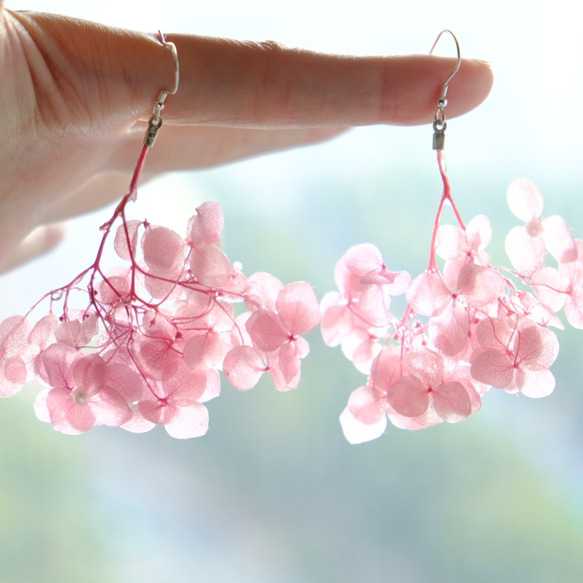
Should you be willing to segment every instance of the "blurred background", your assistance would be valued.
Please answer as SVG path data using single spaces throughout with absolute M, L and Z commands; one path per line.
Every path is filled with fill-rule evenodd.
M 206 437 L 184 442 L 170 439 L 162 428 L 141 436 L 102 427 L 78 438 L 61 435 L 35 418 L 31 403 L 39 387 L 33 385 L 0 404 L 0 581 L 10 583 L 120 583 L 173 581 L 231 583 L 345 583 L 538 582 L 578 581 L 583 572 L 582 333 L 558 332 L 562 350 L 553 368 L 558 384 L 553 395 L 540 401 L 490 391 L 479 414 L 462 423 L 412 433 L 392 428 L 381 439 L 357 447 L 347 444 L 337 421 L 351 391 L 365 380 L 336 349 L 325 348 L 317 332 L 309 336 L 313 351 L 303 366 L 303 380 L 297 391 L 278 395 L 268 379 L 248 394 L 237 393 L 224 381 L 222 398 L 210 403 L 211 429 Z M 487 213 L 494 226 L 493 259 L 503 263 L 503 240 L 514 221 L 505 204 L 505 191 L 512 177 L 528 177 L 543 190 L 546 214 L 565 215 L 577 237 L 582 238 L 583 39 L 577 7 L 571 0 L 397 2 L 389 0 L 214 0 L 210 2 L 107 0 L 96 2 L 12 0 L 8 8 L 54 11 L 144 31 L 186 32 L 256 40 L 274 39 L 287 45 L 335 53 L 398 54 L 427 52 L 441 29 L 454 29 L 464 55 L 493 61 L 496 77 L 493 93 L 478 110 L 449 122 L 447 158 L 454 196 L 464 218 Z M 141 189 L 139 208 L 151 221 L 178 228 L 203 200 L 219 200 L 226 214 L 225 247 L 231 259 L 242 261 L 245 274 L 267 270 L 286 282 L 307 278 L 320 296 L 333 288 L 333 264 L 353 243 L 374 242 L 390 268 L 418 273 L 426 266 L 431 226 L 441 189 L 431 144 L 431 127 L 413 128 L 371 127 L 356 129 L 327 143 L 194 173 L 168 175 Z M 26 311 L 43 293 L 63 283 L 88 264 L 109 209 L 73 222 L 65 243 L 51 255 L 0 278 L 0 318 Z M 451 41 L 444 39 L 439 52 L 452 55 Z

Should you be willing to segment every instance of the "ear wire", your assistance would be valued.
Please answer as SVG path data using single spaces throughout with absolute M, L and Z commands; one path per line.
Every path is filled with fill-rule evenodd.
M 174 43 L 166 41 L 165 35 L 160 31 L 158 31 L 162 45 L 172 51 L 175 74 L 174 85 L 171 90 L 162 90 L 159 95 L 156 103 L 153 109 L 152 115 L 148 123 L 148 127 L 144 139 L 144 145 L 150 147 L 154 145 L 158 131 L 162 125 L 161 111 L 164 107 L 165 101 L 168 95 L 173 95 L 177 92 L 179 85 L 179 61 L 176 47 Z
M 459 70 L 461 65 L 461 56 L 459 43 L 457 38 L 453 32 L 449 29 L 445 29 L 440 32 L 428 54 L 432 54 L 441 37 L 446 33 L 451 35 L 455 43 L 457 55 L 457 61 L 453 71 L 444 83 L 441 90 L 440 96 L 437 103 L 437 108 L 433 125 L 434 130 L 433 139 L 433 150 L 443 150 L 445 147 L 445 131 L 447 127 L 446 118 L 444 109 L 447 104 L 447 95 L 449 84 L 455 76 Z

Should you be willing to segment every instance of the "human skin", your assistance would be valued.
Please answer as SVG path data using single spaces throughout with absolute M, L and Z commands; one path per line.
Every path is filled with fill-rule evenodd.
M 152 106 L 161 90 L 173 88 L 174 64 L 171 52 L 154 36 L 52 14 L 8 11 L 0 0 L 0 176 L 0 270 L 7 270 L 52 247 L 62 237 L 61 221 L 103 206 L 126 192 Z M 353 126 L 375 124 L 413 125 L 432 122 L 441 87 L 454 68 L 455 60 L 431 56 L 363 57 L 328 55 L 284 47 L 273 42 L 247 42 L 218 38 L 167 34 L 167 40 L 176 44 L 180 63 L 180 85 L 177 94 L 168 98 L 163 113 L 164 139 L 157 142 L 148 159 L 145 180 L 170 170 L 204 168 L 267 152 L 319 142 Z M 466 58 L 449 87 L 447 117 L 462 115 L 480 104 L 489 93 L 494 77 L 488 63 Z

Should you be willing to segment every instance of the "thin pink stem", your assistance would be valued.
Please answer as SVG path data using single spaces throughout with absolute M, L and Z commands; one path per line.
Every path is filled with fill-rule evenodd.
M 448 201 L 452 208 L 460 229 L 465 230 L 465 225 L 451 195 L 451 188 L 447 173 L 444 155 L 442 150 L 437 150 L 437 157 L 438 167 L 443 183 L 443 192 L 434 223 L 430 251 L 430 260 L 427 270 L 431 272 L 437 272 L 438 268 L 435 259 L 435 252 L 437 232 L 445 203 Z
M 98 249 L 97 255 L 93 264 L 87 271 L 92 271 L 88 287 L 90 294 L 92 304 L 95 305 L 94 288 L 94 282 L 96 275 L 100 270 L 101 259 L 105 248 L 105 244 L 115 220 L 121 216 L 125 225 L 125 218 L 124 213 L 127 203 L 131 200 L 135 200 L 137 193 L 137 187 L 145 162 L 150 146 L 144 145 L 141 152 L 132 177 L 129 190 L 123 197 L 115 209 L 113 214 L 109 221 L 106 222 L 102 228 L 104 233 Z M 105 281 L 108 279 L 103 275 Z M 131 254 L 131 245 L 129 245 Z M 132 264 L 134 263 L 132 255 Z

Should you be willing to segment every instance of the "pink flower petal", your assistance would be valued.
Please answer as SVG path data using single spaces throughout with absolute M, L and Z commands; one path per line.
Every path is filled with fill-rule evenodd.
M 319 303 L 315 293 L 311 286 L 306 282 L 296 282 L 287 286 L 279 293 L 276 305 L 277 311 L 288 330 L 294 335 L 302 335 L 308 333 L 320 323 L 320 316 Z
M 91 314 L 87 316 L 82 316 L 78 319 L 61 322 L 57 327 L 55 334 L 57 342 L 68 345 L 75 348 L 87 347 L 98 333 L 98 323 L 95 314 Z
M 25 364 L 21 357 L 16 356 L 7 359 L 3 362 L 0 363 L 0 367 L 3 368 L 3 377 L 10 383 L 22 386 L 26 382 L 27 374 L 27 369 Z
M 167 379 L 176 373 L 181 362 L 181 356 L 171 340 L 163 338 L 149 338 L 141 339 L 136 343 L 138 348 L 136 361 L 139 369 L 155 380 Z
M 142 246 L 145 263 L 153 273 L 161 275 L 175 273 L 183 263 L 184 257 L 185 243 L 182 237 L 174 231 L 165 227 L 149 227 L 144 234 L 142 238 Z
M 38 321 L 33 328 L 28 337 L 28 342 L 35 350 L 40 351 L 46 348 L 54 337 L 55 331 L 58 323 L 58 319 L 54 314 L 49 314 Z
M 498 388 L 504 388 L 512 384 L 514 373 L 513 363 L 508 355 L 496 350 L 488 350 L 476 353 L 471 358 L 471 375 L 478 381 L 483 382 Z
M 583 286 L 583 240 L 576 240 L 577 256 L 580 260 L 563 263 L 559 264 L 559 270 L 564 277 L 570 281 L 576 286 Z
M 267 355 L 268 365 L 268 371 L 277 390 L 281 392 L 286 392 L 295 389 L 299 385 L 301 378 L 301 368 L 298 368 L 296 376 L 289 380 L 285 376 L 280 365 L 278 352 Z
M 353 308 L 356 315 L 361 318 L 369 326 L 382 327 L 390 317 L 391 297 L 387 286 L 375 285 L 370 285 L 360 296 L 357 303 L 353 303 Z
M 444 361 L 442 355 L 432 350 L 425 348 L 418 348 L 420 349 L 411 350 L 406 353 L 403 358 L 403 374 L 413 377 L 419 380 L 427 387 L 436 385 L 442 382 L 444 371 Z
M 219 204 L 213 201 L 208 201 L 200 205 L 196 210 L 196 214 L 189 220 L 189 228 L 190 240 L 194 246 L 207 245 L 221 246 L 221 236 L 224 225 L 224 218 L 222 210 Z
M 227 285 L 230 281 L 232 268 L 228 257 L 222 252 L 220 248 L 213 245 L 202 245 L 192 249 L 190 257 L 190 265 L 192 273 L 197 280 L 202 284 L 214 288 L 220 288 Z
M 508 234 L 505 241 L 505 250 L 514 268 L 521 272 L 528 274 L 542 268 L 545 260 L 545 247 L 543 237 L 533 237 L 529 235 L 524 227 L 514 227 Z
M 88 354 L 74 361 L 71 368 L 72 377 L 76 386 L 89 393 L 95 392 L 99 390 L 105 385 L 107 372 L 105 363 L 101 357 L 95 354 Z
M 124 399 L 128 403 L 135 403 L 144 397 L 147 389 L 143 377 L 127 365 L 114 363 L 107 366 L 107 385 L 117 391 Z
M 276 311 L 276 304 L 278 296 L 284 285 L 280 280 L 268 273 L 259 272 L 254 274 L 248 278 L 245 293 L 245 304 L 250 311 L 254 311 L 258 309 L 264 309 L 272 311 Z
M 154 428 L 156 424 L 151 422 L 143 416 L 140 412 L 138 407 L 133 407 L 131 410 L 132 416 L 130 419 L 120 426 L 123 429 L 133 433 L 144 433 L 149 431 Z
M 157 275 L 151 272 L 143 274 L 143 280 L 145 289 L 149 292 L 154 299 L 166 299 L 177 289 L 177 285 L 176 281 L 179 277 L 180 273 L 171 274 L 167 276 L 173 280 L 169 281 L 165 276 Z
M 221 392 L 221 381 L 219 373 L 217 370 L 210 369 L 210 370 L 205 371 L 206 375 L 206 384 L 204 392 L 198 399 L 199 403 L 204 403 L 209 401 L 219 396 Z
M 286 382 L 289 383 L 300 374 L 301 362 L 294 343 L 289 342 L 282 345 L 279 351 L 279 361 L 280 369 Z
M 360 244 L 350 248 L 345 254 L 337 263 L 335 271 L 335 280 L 340 291 L 344 293 L 349 297 L 355 297 L 367 288 L 370 282 L 366 280 L 385 269 L 380 252 L 373 244 Z
M 321 320 L 321 331 L 324 342 L 327 346 L 336 346 L 342 343 L 345 338 L 349 335 L 353 324 L 353 316 L 348 305 L 342 299 L 340 295 L 336 292 L 329 292 L 323 298 L 321 304 L 322 319 Z
M 199 437 L 207 433 L 209 425 L 209 416 L 207 408 L 203 404 L 196 402 L 185 402 L 178 407 L 171 420 L 164 425 L 167 432 L 170 436 L 179 439 L 186 439 Z
M 114 240 L 114 248 L 119 257 L 124 260 L 129 261 L 132 255 L 135 257 L 137 248 L 138 234 L 138 229 L 143 223 L 142 221 L 134 220 L 128 220 L 117 228 Z
M 496 300 L 503 294 L 506 284 L 504 279 L 498 272 L 491 268 L 485 267 L 471 263 L 466 263 L 459 272 L 456 288 L 459 294 L 463 295 L 469 305 L 473 307 L 482 307 Z
M 428 324 L 428 333 L 431 340 L 437 349 L 441 351 L 445 356 L 452 356 L 457 354 L 464 349 L 468 341 L 469 336 L 470 318 L 468 310 L 457 301 L 451 301 L 447 307 L 438 314 L 431 317 Z
M 353 416 L 348 407 L 346 407 L 340 416 L 340 422 L 345 437 L 350 444 L 358 444 L 370 441 L 376 439 L 382 435 L 385 431 L 387 423 L 387 419 L 384 415 L 377 423 L 371 424 L 365 424 L 360 422 Z
M 253 342 L 261 351 L 270 352 L 278 349 L 284 343 L 290 339 L 290 333 L 286 328 L 281 318 L 273 312 L 265 310 L 257 310 L 251 314 L 246 324 L 247 331 L 251 337 Z
M 218 368 L 222 361 L 226 352 L 231 347 L 227 343 L 228 337 L 223 338 L 222 335 L 211 329 L 203 333 L 194 335 L 187 339 L 184 345 L 183 352 L 184 361 L 187 366 L 193 369 L 202 368 Z
M 98 299 L 101 303 L 111 305 L 118 305 L 124 299 L 131 297 L 131 282 L 130 269 L 117 269 L 107 274 L 106 278 L 96 286 Z
M 517 331 L 515 351 L 517 363 L 522 367 L 533 369 L 548 368 L 555 360 L 558 355 L 559 350 L 559 346 L 557 338 L 554 332 L 547 328 L 537 325 L 532 325 Z
M 432 393 L 433 399 L 433 404 L 437 413 L 441 418 L 450 423 L 454 423 L 462 420 L 468 417 L 472 412 L 472 402 L 465 387 L 459 382 L 451 381 L 442 384 L 435 387 Z
M 357 389 L 351 393 L 348 403 L 348 408 L 353 417 L 359 422 L 369 425 L 377 424 L 380 420 L 386 416 L 387 406 L 387 402 L 383 395 L 379 392 L 374 390 L 368 386 L 364 386 Z
M 386 392 L 392 386 L 396 379 L 401 376 L 401 360 L 400 347 L 385 347 L 379 354 L 373 362 L 371 369 L 371 382 L 376 390 Z
M 570 325 L 577 329 L 583 329 L 583 287 L 572 292 L 565 305 L 564 310 L 565 315 Z
M 11 357 L 4 361 L 0 360 L 0 396 L 5 398 L 13 396 L 21 390 L 26 381 L 27 375 L 27 368 L 21 357 Z
M 383 265 L 382 256 L 377 247 L 371 244 L 366 243 L 351 247 L 344 255 L 344 261 L 347 269 L 354 274 L 361 277 L 372 271 L 380 270 Z
M 513 325 L 505 319 L 486 317 L 478 323 L 475 329 L 475 335 L 478 342 L 482 348 L 488 349 L 499 350 L 507 345 L 513 333 L 513 329 L 508 324 Z
M 408 272 L 404 271 L 400 271 L 392 273 L 393 277 L 392 283 L 385 283 L 384 285 L 390 295 L 395 296 L 406 294 L 411 284 L 412 280 L 411 276 Z
M 553 392 L 555 385 L 555 379 L 553 375 L 546 367 L 545 369 L 535 370 L 525 370 L 524 373 L 523 383 L 519 390 L 526 396 L 532 398 L 540 398 L 548 396 Z
M 253 389 L 263 374 L 267 369 L 260 354 L 253 347 L 241 345 L 233 348 L 226 356 L 223 363 L 223 371 L 228 380 L 237 389 L 243 391 Z
M 389 407 L 387 414 L 389 421 L 396 427 L 407 430 L 419 430 L 434 426 L 443 423 L 443 419 L 436 413 L 433 407 L 428 407 L 426 411 L 423 414 L 416 417 L 410 417 L 399 414 Z
M 449 259 L 454 257 L 459 253 L 464 251 L 465 243 L 465 236 L 463 231 L 459 228 L 453 225 L 443 225 L 438 228 L 436 240 L 436 246 L 435 251 L 438 256 L 444 259 Z
M 562 309 L 567 299 L 568 284 L 557 269 L 550 267 L 546 267 L 536 272 L 531 276 L 531 285 L 538 299 L 549 308 L 552 312 L 556 313 Z
M 478 412 L 481 408 L 482 404 L 481 399 L 481 395 L 485 394 L 489 390 L 489 386 L 487 386 L 481 383 L 473 382 L 475 383 L 464 383 L 465 388 L 467 393 L 470 398 L 471 404 L 471 413 L 473 414 Z M 477 389 L 475 385 L 478 385 Z
M 544 204 L 542 195 L 533 183 L 525 179 L 516 179 L 510 185 L 507 191 L 507 199 L 508 205 L 512 213 L 518 218 L 526 222 L 533 218 L 537 218 L 541 216 Z
M 96 418 L 98 423 L 109 426 L 119 426 L 131 420 L 132 414 L 124 398 L 116 391 L 106 386 L 90 399 L 89 405 Z
M 206 370 L 192 370 L 182 364 L 170 379 L 164 382 L 164 386 L 159 396 L 163 395 L 170 401 L 174 402 L 179 400 L 198 401 L 205 392 L 209 378 Z
M 416 377 L 408 376 L 403 376 L 396 380 L 388 391 L 388 402 L 395 411 L 401 415 L 408 417 L 417 417 L 423 414 L 428 409 L 429 400 L 427 388 Z
M 430 316 L 436 311 L 442 308 L 449 300 L 451 296 L 451 292 L 446 286 L 439 273 L 426 271 L 414 279 L 407 293 L 407 300 L 411 307 L 418 313 L 423 315 Z
M 83 433 L 94 427 L 96 423 L 96 419 L 94 414 L 90 407 L 86 405 L 81 405 L 76 402 L 71 391 L 63 388 L 54 388 L 47 394 L 46 403 L 52 424 L 55 429 L 60 432 L 73 435 Z
M 543 227 L 543 238 L 546 249 L 559 263 L 568 263 L 574 261 L 578 258 L 578 252 L 575 240 L 565 220 L 561 217 L 556 215 L 547 218 L 542 221 Z
M 69 389 L 74 385 L 70 369 L 73 361 L 81 355 L 73 348 L 64 344 L 57 343 L 51 345 L 46 349 L 40 353 L 42 366 L 39 367 L 38 373 L 41 379 L 54 388 Z
M 54 389 L 47 388 L 39 392 L 36 397 L 34 403 L 34 410 L 36 415 L 39 420 L 50 424 L 50 415 L 47 406 L 47 397 L 49 392 Z
M 23 354 L 28 348 L 28 344 L 27 340 L 30 329 L 30 325 L 24 317 L 20 316 L 12 316 L 0 323 L 0 358 L 15 356 Z
M 164 403 L 163 401 L 151 399 L 146 399 L 139 402 L 133 409 L 137 409 L 138 414 L 151 423 L 156 424 L 162 424 L 170 420 L 176 413 L 176 406 L 173 404 Z
M 346 338 L 342 345 L 342 353 L 352 362 L 356 369 L 366 375 L 370 375 L 371 367 L 372 363 L 375 358 L 382 350 L 382 346 L 377 337 L 371 334 L 365 329 L 358 328 L 353 330 L 351 336 Z
M 470 220 L 466 227 L 466 231 L 465 231 L 467 242 L 471 251 L 475 254 L 479 251 L 485 249 L 491 241 L 492 229 L 489 218 L 485 215 L 478 215 Z

